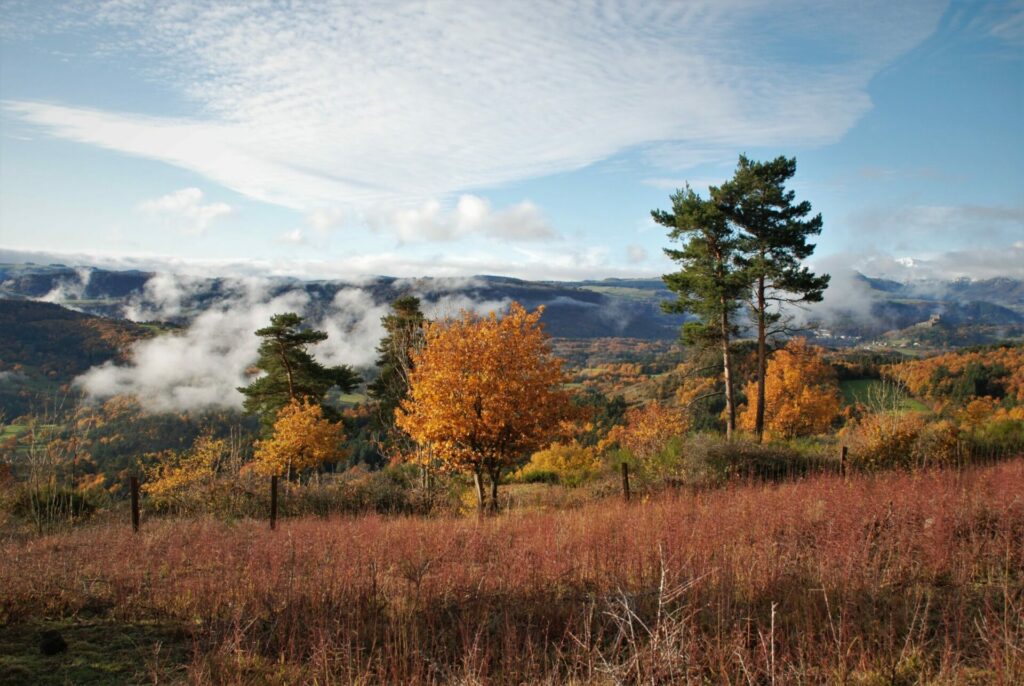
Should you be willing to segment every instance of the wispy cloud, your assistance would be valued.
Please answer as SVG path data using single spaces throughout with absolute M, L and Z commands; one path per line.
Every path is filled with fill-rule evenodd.
M 838 140 L 871 106 L 865 87 L 880 68 L 930 35 L 944 7 L 942 1 L 901 4 L 878 0 L 853 4 L 735 0 L 654 3 L 526 0 L 513 3 L 268 3 L 179 1 L 102 3 L 82 0 L 54 30 L 77 31 L 124 62 L 135 55 L 165 66 L 163 72 L 145 75 L 174 90 L 188 116 L 159 117 L 24 100 L 4 104 L 10 113 L 56 136 L 184 167 L 250 197 L 311 213 L 385 203 L 422 213 L 424 203 L 470 190 L 581 167 L 640 146 L 656 164 L 678 169 L 733 155 L 737 147 L 826 143 Z
M 216 219 L 231 214 L 232 208 L 227 203 L 219 202 L 203 204 L 204 194 L 200 189 L 191 187 L 175 191 L 163 196 L 140 203 L 138 209 L 145 214 L 155 217 L 177 230 L 192 234 L 203 233 Z
M 947 245 L 958 245 L 974 250 L 981 235 L 988 244 L 1008 242 L 1024 234 L 1024 206 L 976 205 L 904 205 L 906 206 L 866 208 L 851 215 L 848 224 L 863 235 L 897 237 L 903 242 L 895 247 L 908 250 L 920 250 L 923 241 L 933 242 L 937 241 Z
M 486 199 L 473 195 L 462 195 L 452 209 L 445 209 L 438 200 L 429 200 L 418 207 L 393 210 L 374 210 L 369 213 L 368 224 L 373 230 L 396 235 L 402 242 L 431 241 L 448 241 L 474 236 L 483 236 L 508 241 L 527 241 L 548 240 L 558 237 L 556 232 L 537 206 L 527 201 L 496 211 Z

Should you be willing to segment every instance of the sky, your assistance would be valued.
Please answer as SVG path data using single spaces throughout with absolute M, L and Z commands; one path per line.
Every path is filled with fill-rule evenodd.
M 649 218 L 685 182 L 700 192 L 731 177 L 740 153 L 755 159 L 796 156 L 798 170 L 791 187 L 825 219 L 812 266 L 823 271 L 845 266 L 892 278 L 1024 276 L 1024 2 L 701 0 L 662 3 L 568 0 L 393 2 L 130 0 L 0 0 L 0 258 L 119 266 L 188 265 L 313 277 L 509 275 L 536 280 L 655 276 L 672 270 L 665 231 Z

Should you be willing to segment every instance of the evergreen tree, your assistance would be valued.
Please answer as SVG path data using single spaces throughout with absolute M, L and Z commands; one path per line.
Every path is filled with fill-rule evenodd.
M 787 305 L 805 302 L 820 302 L 829 281 L 829 275 L 817 276 L 800 263 L 814 252 L 815 245 L 808 242 L 808 238 L 820 234 L 822 227 L 822 215 L 810 216 L 811 204 L 806 201 L 795 203 L 795 192 L 785 189 L 785 183 L 795 175 L 796 158 L 779 157 L 767 162 L 754 162 L 741 155 L 734 177 L 712 192 L 711 199 L 727 220 L 737 237 L 737 263 L 744 271 L 749 285 L 748 302 L 757 332 L 757 353 L 755 415 L 754 429 L 759 442 L 763 436 L 765 423 L 765 397 L 768 337 L 786 330 L 783 311 Z
M 681 265 L 680 271 L 662 276 L 666 286 L 677 295 L 677 300 L 662 304 L 667 312 L 693 314 L 698 320 L 687 322 L 683 328 L 683 343 L 720 347 L 723 364 L 722 376 L 726 403 L 726 428 L 728 437 L 732 437 L 736 424 L 736 404 L 733 390 L 734 382 L 730 343 L 736 331 L 734 316 L 746 287 L 745 274 L 737 263 L 737 238 L 725 216 L 713 201 L 703 199 L 688 186 L 671 195 L 673 211 L 652 210 L 652 217 L 656 222 L 669 228 L 669 239 L 683 243 L 682 249 L 665 249 L 666 254 Z M 717 190 L 713 187 L 709 190 L 713 196 Z
M 376 403 L 374 421 L 378 430 L 383 434 L 391 433 L 395 423 L 395 411 L 408 393 L 409 375 L 412 369 L 411 355 L 413 351 L 422 346 L 424 318 L 420 308 L 420 299 L 410 295 L 403 295 L 391 303 L 392 312 L 381 319 L 385 334 L 376 349 L 378 356 L 376 363 L 380 374 L 367 388 L 368 394 Z
M 279 411 L 289 404 L 307 400 L 320 404 L 329 390 L 336 386 L 343 392 L 351 392 L 362 380 L 348 365 L 324 367 L 307 352 L 306 347 L 326 340 L 327 334 L 322 331 L 301 328 L 302 318 L 294 312 L 272 315 L 270 325 L 255 332 L 263 340 L 259 348 L 259 357 L 255 366 L 265 373 L 246 386 L 237 388 L 245 396 L 244 408 L 247 413 L 258 415 L 266 432 L 272 428 Z M 337 412 L 325 406 L 324 414 L 332 419 L 337 419 Z

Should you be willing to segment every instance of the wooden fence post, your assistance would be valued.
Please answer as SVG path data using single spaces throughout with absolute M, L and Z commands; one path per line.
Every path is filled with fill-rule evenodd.
M 629 468 L 627 462 L 621 462 L 622 478 L 623 499 L 628 503 L 630 500 Z
M 277 494 L 278 477 L 275 475 L 271 477 L 270 502 L 270 529 L 274 530 L 276 525 L 278 501 Z
M 134 533 L 138 533 L 140 526 L 139 486 L 138 478 L 133 475 L 130 479 L 131 514 L 132 529 Z
M 844 444 L 841 449 L 840 470 L 841 476 L 845 479 L 847 475 L 848 463 L 848 447 Z

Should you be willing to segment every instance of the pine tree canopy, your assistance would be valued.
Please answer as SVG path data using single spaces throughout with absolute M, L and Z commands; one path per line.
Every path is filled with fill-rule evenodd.
M 292 402 L 308 400 L 321 404 L 330 389 L 337 387 L 343 392 L 352 392 L 362 380 L 348 365 L 325 367 L 312 357 L 306 348 L 326 340 L 326 332 L 301 327 L 303 319 L 297 314 L 290 313 L 272 315 L 270 325 L 254 332 L 262 339 L 259 349 L 259 356 L 255 366 L 264 373 L 246 386 L 237 388 L 245 397 L 243 405 L 246 412 L 258 415 L 264 427 L 272 427 L 280 409 Z M 337 412 L 325 406 L 325 415 L 335 419 Z

